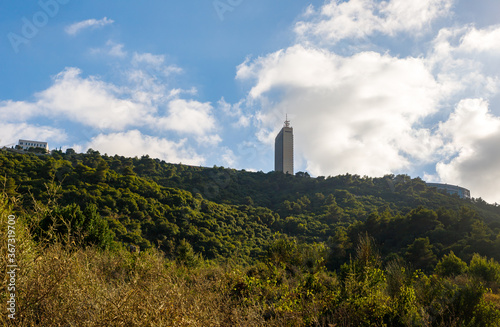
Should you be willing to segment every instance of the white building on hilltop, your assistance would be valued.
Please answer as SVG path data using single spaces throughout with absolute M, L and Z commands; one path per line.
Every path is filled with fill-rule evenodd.
M 30 148 L 41 148 L 47 150 L 45 151 L 49 151 L 48 143 L 46 142 L 34 141 L 28 140 L 24 140 L 20 139 L 18 145 L 20 147 L 24 150 L 28 150 Z
M 286 119 L 284 126 L 281 130 L 277 136 L 275 140 L 275 171 L 280 171 L 286 174 L 294 175 L 293 154 L 293 128 L 289 126 L 291 122 Z

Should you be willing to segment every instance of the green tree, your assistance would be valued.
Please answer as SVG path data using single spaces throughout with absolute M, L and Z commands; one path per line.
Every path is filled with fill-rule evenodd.
M 109 226 L 106 220 L 99 215 L 96 205 L 90 203 L 84 210 L 85 222 L 83 228 L 84 242 L 88 244 L 93 244 L 103 249 L 108 248 L 113 245 L 114 234 L 109 228 Z
M 328 258 L 328 265 L 330 269 L 334 269 L 339 268 L 341 264 L 345 262 L 348 251 L 352 248 L 352 244 L 345 228 L 340 226 L 334 230 L 334 235 L 329 237 L 327 242 L 329 247 L 330 251 Z
M 483 257 L 478 254 L 474 254 L 471 260 L 470 264 L 469 271 L 471 275 L 484 281 L 488 283 L 500 283 L 500 264 L 492 259 L 489 260 L 485 257 Z
M 435 271 L 438 275 L 445 277 L 451 277 L 463 274 L 467 271 L 467 264 L 455 255 L 452 250 L 448 255 L 443 256 L 436 266 Z
M 430 271 L 434 265 L 437 261 L 437 257 L 433 252 L 433 247 L 430 243 L 429 238 L 417 238 L 412 244 L 408 246 L 405 256 L 408 261 L 411 262 L 414 268 L 423 270 L 424 271 Z
M 94 176 L 94 180 L 96 183 L 103 182 L 106 180 L 107 175 L 109 172 L 109 166 L 105 160 L 100 160 L 97 166 Z
M 193 248 L 189 242 L 184 239 L 182 240 L 181 240 L 176 250 L 176 261 L 179 263 L 184 265 L 188 267 L 194 267 L 198 265 L 201 259 L 199 255 L 195 253 Z

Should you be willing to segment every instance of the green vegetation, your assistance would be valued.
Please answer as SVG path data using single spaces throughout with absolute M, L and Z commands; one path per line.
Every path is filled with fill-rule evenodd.
M 500 326 L 500 207 L 488 204 L 480 199 L 464 200 L 428 188 L 423 181 L 403 175 L 373 178 L 348 175 L 312 178 L 306 172 L 292 176 L 279 173 L 245 172 L 220 167 L 208 168 L 171 164 L 147 157 L 137 158 L 112 157 L 90 150 L 85 154 L 55 152 L 51 155 L 0 151 L 0 211 L 3 227 L 9 214 L 17 215 L 19 272 L 18 316 L 17 325 L 32 326 L 72 325 L 79 326 L 143 325 L 148 326 L 488 326 Z M 5 254 L 7 243 L 3 241 L 1 248 Z M 7 297 L 4 291 L 1 300 L 6 304 Z M 0 236 L 6 240 L 5 227 Z

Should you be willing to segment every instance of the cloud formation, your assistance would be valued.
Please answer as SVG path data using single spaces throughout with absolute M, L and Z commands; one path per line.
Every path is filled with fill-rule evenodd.
M 494 40 L 500 33 L 500 26 L 488 27 L 484 29 L 478 29 L 473 26 L 461 26 L 463 27 L 442 28 L 432 42 L 432 46 L 426 58 L 441 83 L 445 84 L 450 95 L 457 95 L 462 98 L 454 98 L 457 102 L 464 98 L 477 97 L 481 98 L 494 96 L 500 89 L 500 66 L 497 62 L 498 55 L 500 55 L 500 48 Z
M 160 118 L 157 124 L 158 127 L 176 131 L 185 134 L 194 134 L 200 136 L 208 134 L 215 129 L 215 120 L 211 115 L 212 107 L 210 103 L 203 103 L 191 100 L 187 101 L 183 99 L 176 99 L 169 102 L 168 107 L 168 116 Z
M 121 87 L 111 83 L 107 83 L 93 76 L 84 78 L 80 69 L 70 67 L 55 76 L 52 86 L 35 94 L 36 101 L 32 102 L 7 100 L 0 102 L 0 117 L 12 121 L 23 121 L 36 117 L 48 117 L 52 118 L 61 117 L 97 129 L 107 129 L 115 131 L 121 131 L 131 127 L 146 126 L 188 134 L 203 135 L 215 130 L 215 121 L 212 115 L 212 107 L 210 103 L 202 103 L 195 100 L 186 100 L 178 98 L 179 90 L 173 90 L 173 95 L 166 95 L 167 89 L 164 85 L 158 84 L 156 80 L 145 72 L 135 70 L 130 73 L 129 78 L 133 80 L 135 88 Z M 167 115 L 160 113 L 162 105 L 168 108 Z
M 137 66 L 145 65 L 149 68 L 162 72 L 165 76 L 169 76 L 169 75 L 174 73 L 178 73 L 178 74 L 183 72 L 182 68 L 175 65 L 165 65 L 165 55 L 156 55 L 149 53 L 134 53 L 132 60 L 132 65 Z
M 116 43 L 110 40 L 108 40 L 105 46 L 106 47 L 98 48 L 94 48 L 90 50 L 90 53 L 95 55 L 96 54 L 100 55 L 103 54 L 113 57 L 120 58 L 125 58 L 127 55 L 127 51 L 124 50 L 124 45 L 119 43 Z
M 37 94 L 38 101 L 36 105 L 46 113 L 53 116 L 62 115 L 74 121 L 93 127 L 104 129 L 121 130 L 142 121 L 145 115 L 151 115 L 154 108 L 150 108 L 139 102 L 134 101 L 130 99 L 119 97 L 124 91 L 114 85 L 109 84 L 92 77 L 88 78 L 82 78 L 80 69 L 74 68 L 67 68 L 56 76 L 54 80 L 54 84 L 49 88 Z
M 112 24 L 114 23 L 114 21 L 105 17 L 99 20 L 94 19 L 90 19 L 78 22 L 75 23 L 70 25 L 65 28 L 65 32 L 69 35 L 73 36 L 85 29 L 92 28 L 97 28 Z
M 376 33 L 392 36 L 401 32 L 408 32 L 416 35 L 429 26 L 432 21 L 449 13 L 454 0 L 424 0 L 418 1 L 396 0 L 383 1 L 369 0 L 355 0 L 345 1 L 331 0 L 316 11 L 311 5 L 306 12 L 306 20 L 299 21 L 295 27 L 295 31 L 300 39 L 309 41 L 314 40 L 321 40 L 320 43 L 326 42 L 335 43 L 343 39 L 352 38 L 360 39 L 371 36 Z
M 486 200 L 498 202 L 500 193 L 497 182 L 500 178 L 500 153 L 499 149 L 500 139 L 500 117 L 492 115 L 488 108 L 488 103 L 480 99 L 464 99 L 458 105 L 447 121 L 440 124 L 439 131 L 448 141 L 444 150 L 451 159 L 440 161 L 437 165 L 436 170 L 441 180 L 448 183 L 460 184 L 478 192 Z

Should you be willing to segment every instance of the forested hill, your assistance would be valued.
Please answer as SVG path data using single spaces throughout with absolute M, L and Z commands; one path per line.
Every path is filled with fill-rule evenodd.
M 451 251 L 464 260 L 469 261 L 474 253 L 500 260 L 500 207 L 486 203 L 480 199 L 464 200 L 428 188 L 423 181 L 403 175 L 372 178 L 346 174 L 341 176 L 312 178 L 306 173 L 298 173 L 294 176 L 273 172 L 268 173 L 239 171 L 222 167 L 204 168 L 169 163 L 148 157 L 134 158 L 101 155 L 96 151 L 90 150 L 85 154 L 55 152 L 51 155 L 23 154 L 0 150 L 0 188 L 10 197 L 18 198 L 24 210 L 33 211 L 31 224 L 36 227 L 34 232 L 38 238 L 58 238 L 68 234 L 81 235 L 78 241 L 108 247 L 121 243 L 139 246 L 142 250 L 156 246 L 168 256 L 174 257 L 192 248 L 205 258 L 222 260 L 230 258 L 251 262 L 262 257 L 273 239 L 288 236 L 304 244 L 322 243 L 329 250 L 328 265 L 334 270 L 346 261 L 355 249 L 358 236 L 367 233 L 373 237 L 381 253 L 387 260 L 399 257 L 424 270 L 432 269 L 439 259 Z

